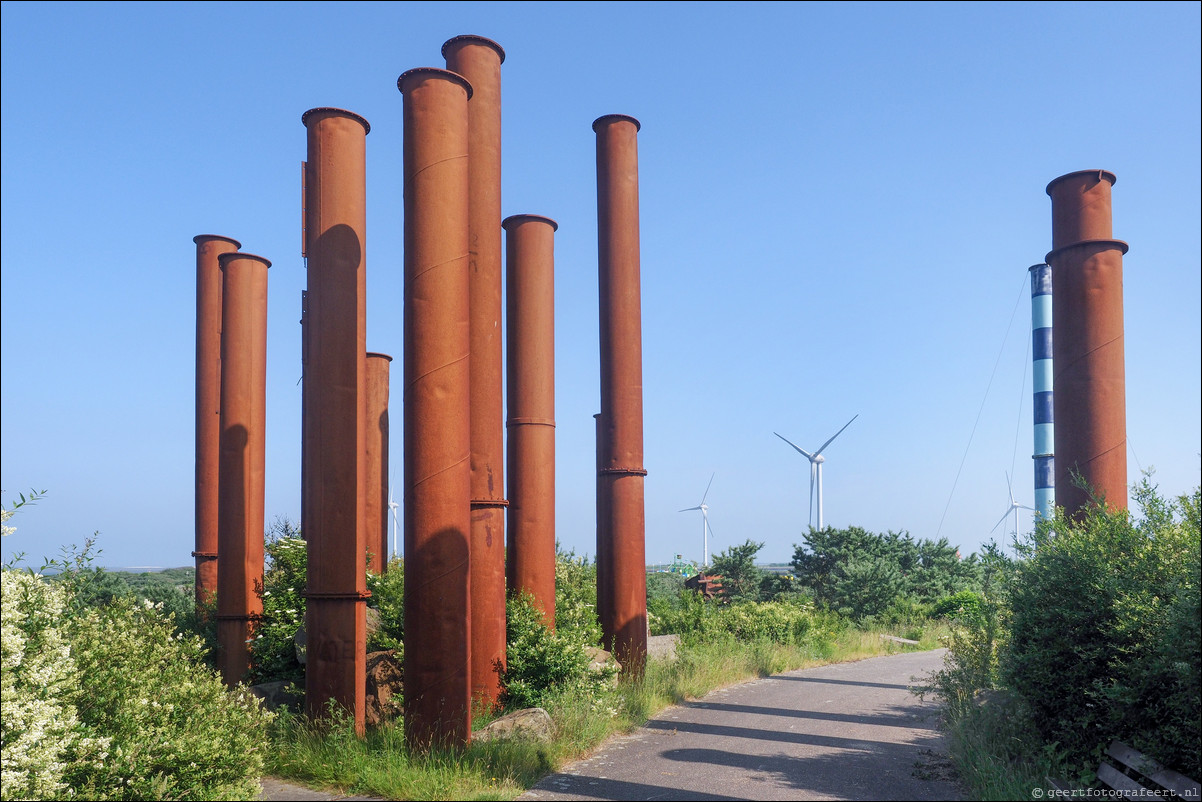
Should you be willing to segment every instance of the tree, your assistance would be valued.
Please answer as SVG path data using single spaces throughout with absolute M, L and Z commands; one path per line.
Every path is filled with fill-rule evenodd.
M 713 558 L 712 572 L 722 577 L 722 584 L 727 597 L 758 600 L 760 586 L 763 579 L 763 572 L 755 567 L 754 559 L 765 543 L 757 543 L 748 539 L 744 544 L 730 547 Z

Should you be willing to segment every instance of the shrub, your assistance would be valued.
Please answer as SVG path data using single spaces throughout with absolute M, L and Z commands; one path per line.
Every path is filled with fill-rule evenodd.
M 2 615 L 0 682 L 2 769 L 0 776 L 0 799 L 57 799 L 74 795 L 65 778 L 69 763 L 91 752 L 103 759 L 105 739 L 85 738 L 70 698 L 79 675 L 66 637 L 60 627 L 67 604 L 65 588 L 47 584 L 35 575 L 7 569 L 0 572 Z
M 263 606 L 263 614 L 257 625 L 251 647 L 251 667 L 247 677 L 250 684 L 303 677 L 304 671 L 296 656 L 295 636 L 305 623 L 305 591 L 307 579 L 307 543 L 288 523 L 274 525 L 278 534 L 265 545 L 267 564 L 260 592 Z
M 1058 743 L 1075 762 L 1092 761 L 1096 749 L 1116 737 L 1189 776 L 1199 776 L 1200 710 L 1199 678 L 1202 665 L 1199 625 L 1200 552 L 1199 491 L 1173 502 L 1162 500 L 1147 479 L 1132 494 L 1145 513 L 1141 522 L 1125 510 L 1109 511 L 1096 504 L 1070 518 L 1057 511 L 1057 517 L 1022 544 L 1024 557 L 1012 587 L 1012 642 L 1004 664 L 1006 680 L 1027 700 L 1036 726 L 1046 741 Z
M 397 650 L 396 659 L 401 660 L 403 653 L 404 629 L 404 564 L 402 559 L 395 557 L 388 562 L 385 573 L 379 575 L 369 572 L 367 576 L 367 587 L 371 594 L 368 604 L 379 612 L 380 619 L 377 631 L 368 637 L 367 651 Z
M 985 599 L 982 594 L 972 591 L 962 591 L 951 596 L 945 597 L 932 606 L 930 616 L 934 618 L 956 620 L 970 626 L 979 622 L 984 612 Z
M 584 557 L 577 557 L 573 551 L 563 552 L 557 548 L 555 579 L 556 607 L 555 619 L 556 631 L 585 645 L 598 645 L 602 636 L 596 608 L 596 586 L 597 576 L 595 563 L 591 565 Z
M 574 638 L 572 629 L 551 631 L 544 622 L 541 607 L 526 593 L 507 600 L 507 642 L 506 665 L 499 671 L 502 689 L 501 702 L 503 708 L 509 711 L 544 705 L 545 700 L 566 690 L 575 689 L 583 696 L 594 695 L 603 687 L 605 678 L 592 675 L 589 670 L 590 661 L 584 643 Z
M 216 674 L 205 666 L 201 640 L 175 635 L 171 621 L 150 603 L 119 600 L 105 607 L 91 610 L 70 622 L 72 648 L 79 670 L 77 687 L 71 697 L 84 730 L 110 739 L 106 759 L 74 762 L 65 775 L 72 786 L 89 799 L 254 799 L 258 794 L 269 715 L 245 688 L 227 690 Z

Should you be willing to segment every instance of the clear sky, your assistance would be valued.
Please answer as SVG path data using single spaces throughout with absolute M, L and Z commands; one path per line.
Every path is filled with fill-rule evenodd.
M 1124 261 L 1129 479 L 1152 467 L 1163 492 L 1179 495 L 1200 484 L 1200 5 L 1196 3 L 150 3 L 2 3 L 2 392 L 2 497 L 39 488 L 50 494 L 16 519 L 2 553 L 26 552 L 34 562 L 98 531 L 104 566 L 188 566 L 193 545 L 195 234 L 226 234 L 274 263 L 270 272 L 266 515 L 300 519 L 300 164 L 306 154 L 301 112 L 320 105 L 347 108 L 368 118 L 368 349 L 393 354 L 393 465 L 401 466 L 402 242 L 402 101 L 395 78 L 410 67 L 444 66 L 439 47 L 452 35 L 481 34 L 503 45 L 503 214 L 542 214 L 556 219 L 557 539 L 579 553 L 594 553 L 594 420 L 599 407 L 595 117 L 616 112 L 639 118 L 644 346 L 647 560 L 702 556 L 697 505 L 708 481 L 714 553 L 749 538 L 765 542 L 762 561 L 789 561 L 808 520 L 808 463 L 772 433 L 815 449 L 856 413 L 860 416 L 825 452 L 826 523 L 947 538 L 967 553 L 978 549 L 1008 505 L 1006 472 L 1021 503 L 1033 504 L 1028 266 L 1042 261 L 1052 242 L 1047 182 L 1067 172 L 1100 167 L 1114 172 L 1114 234 L 1131 244 Z

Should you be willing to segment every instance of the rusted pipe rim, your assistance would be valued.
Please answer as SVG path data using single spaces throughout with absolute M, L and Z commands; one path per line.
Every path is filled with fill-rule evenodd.
M 1106 180 L 1113 186 L 1117 179 L 1114 173 L 1100 169 L 1093 169 L 1091 170 L 1083 170 L 1071 172 L 1052 180 L 1045 189 L 1046 194 L 1051 195 L 1053 186 L 1062 181 L 1071 178 L 1083 175 L 1096 175 L 1099 181 Z
M 1082 246 L 1093 245 L 1103 245 L 1119 249 L 1121 254 L 1126 254 L 1129 249 L 1128 243 L 1119 240 L 1103 239 L 1088 239 L 1065 245 L 1051 251 L 1045 256 L 1045 260 L 1048 264 L 1052 263 L 1054 257 L 1058 256 L 1070 249 Z
M 365 135 L 370 132 L 370 125 L 366 119 L 360 115 L 347 110 L 335 107 L 315 107 L 303 113 L 301 118 L 302 124 L 307 125 L 308 118 L 313 115 L 322 114 L 332 116 L 342 116 L 356 121 L 363 125 L 365 131 Z
M 1029 272 L 1034 271 L 1041 268 L 1049 266 L 1047 262 L 1041 262 L 1043 263 L 1036 264 L 1029 267 L 1028 270 Z
M 387 354 L 376 352 L 367 352 L 365 357 L 373 358 L 381 358 L 385 359 L 390 362 L 391 362 L 393 358 Z
M 238 252 L 234 253 L 226 253 L 218 255 L 218 259 L 221 269 L 224 269 L 227 262 L 237 259 L 246 259 L 258 261 L 264 264 L 267 268 L 271 268 L 271 262 L 264 257 L 253 254 Z
M 502 222 L 502 228 L 508 231 L 511 224 L 515 226 L 524 222 L 542 222 L 551 225 L 553 231 L 557 231 L 558 227 L 558 223 L 553 219 L 541 215 L 531 214 L 517 214 L 505 218 Z
M 218 559 L 218 552 L 192 551 L 191 554 L 194 557 L 198 557 L 208 559 Z
M 205 234 L 198 235 L 193 238 L 194 243 L 199 244 L 208 241 L 224 241 L 232 244 L 237 248 L 241 248 L 241 243 L 235 239 L 221 235 Z
M 428 67 L 409 69 L 402 73 L 397 80 L 397 88 L 403 95 L 405 91 L 404 84 L 407 79 L 421 75 L 432 77 L 441 77 L 460 84 L 465 88 L 469 101 L 474 93 L 470 82 L 460 74 L 445 69 Z
M 442 45 L 441 54 L 446 59 L 448 50 L 454 45 L 460 43 L 481 44 L 492 48 L 499 54 L 501 64 L 505 59 L 505 50 L 495 41 L 482 36 L 469 34 L 452 37 Z
M 599 132 L 599 127 L 610 123 L 624 121 L 632 122 L 636 128 L 636 132 L 641 130 L 641 123 L 635 118 L 631 116 L 622 114 L 608 114 L 600 117 L 595 120 L 592 125 L 593 132 Z
M 612 468 L 601 468 L 598 473 L 602 475 L 617 475 L 648 476 L 648 470 L 641 468 L 627 468 L 616 467 Z

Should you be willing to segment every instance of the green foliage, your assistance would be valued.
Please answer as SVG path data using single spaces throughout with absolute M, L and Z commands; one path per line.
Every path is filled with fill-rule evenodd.
M 380 622 L 379 629 L 368 638 L 367 652 L 386 650 L 398 650 L 397 659 L 401 659 L 403 652 L 404 630 L 404 564 L 402 558 L 394 557 L 389 561 L 383 574 L 367 573 L 367 587 L 371 594 L 369 605 L 379 612 Z
M 2 614 L 0 685 L 3 708 L 3 776 L 0 799 L 254 799 L 257 795 L 269 714 L 244 690 L 230 692 L 204 663 L 204 647 L 199 639 L 176 634 L 172 618 L 155 604 L 123 595 L 96 605 L 96 579 L 104 574 L 90 569 L 94 555 L 91 541 L 80 551 L 65 550 L 63 560 L 46 563 L 63 571 L 53 582 L 7 567 L 0 573 Z
M 574 551 L 563 552 L 557 548 L 555 581 L 556 603 L 555 621 L 556 631 L 584 645 L 597 645 L 602 637 L 596 607 L 596 585 L 597 575 L 595 563 L 589 563 L 585 558 L 576 556 Z
M 248 678 L 250 684 L 304 677 L 304 669 L 296 658 L 295 636 L 305 623 L 305 591 L 307 580 L 307 544 L 285 519 L 275 525 L 275 535 L 265 546 L 267 565 L 260 594 L 263 606 L 263 614 L 256 628 L 254 639 L 251 644 L 251 666 Z
M 1199 525 L 1199 490 L 1174 502 L 1161 499 L 1146 478 L 1133 495 L 1145 513 L 1140 521 L 1126 511 L 1108 511 L 1095 504 L 1071 518 L 1061 514 L 1021 544 L 1023 559 L 1011 588 L 1012 623 L 1011 646 L 1004 665 L 1005 678 L 1027 701 L 1036 727 L 1047 742 L 1057 742 L 1073 761 L 1088 762 L 1100 745 L 1116 737 L 1189 776 L 1202 775 L 1199 753 L 1200 687 L 1202 635 L 1199 631 L 1202 538 Z
M 977 690 L 997 688 L 999 681 L 999 661 L 1007 637 L 1008 589 L 1013 582 L 1016 565 L 994 542 L 983 547 L 981 563 L 981 593 L 964 591 L 939 602 L 934 609 L 941 615 L 953 619 L 953 625 L 945 642 L 948 649 L 943 668 L 932 678 L 932 688 L 944 701 L 954 719 L 970 713 Z
M 68 783 L 89 799 L 254 799 L 257 795 L 269 714 L 262 710 L 259 701 L 244 689 L 227 690 L 218 677 L 204 665 L 203 646 L 199 639 L 176 636 L 171 621 L 150 603 L 119 600 L 107 606 L 92 609 L 70 622 L 72 649 L 80 673 L 73 700 L 84 730 L 109 739 L 108 754 L 103 760 L 74 762 L 67 771 Z
M 765 546 L 762 542 L 756 543 L 749 539 L 740 545 L 729 547 L 713 558 L 710 572 L 721 577 L 724 596 L 730 599 L 738 599 L 759 600 L 761 582 L 765 579 L 763 572 L 754 565 L 755 555 Z
M 550 631 L 544 622 L 542 608 L 528 594 L 522 594 L 507 600 L 507 642 L 506 665 L 500 672 L 502 690 L 501 705 L 509 711 L 539 706 L 550 696 L 570 686 L 579 686 L 581 690 L 586 690 L 589 659 L 582 644 L 560 630 Z
M 945 538 L 938 540 L 917 540 L 905 533 L 874 534 L 858 527 L 828 529 L 810 529 L 804 546 L 796 546 L 792 563 L 796 584 L 810 593 L 822 605 L 861 622 L 890 613 L 894 617 L 904 614 L 906 608 L 917 611 L 913 604 L 929 605 L 960 591 L 977 588 L 980 581 L 980 568 L 975 555 L 963 560 Z M 898 608 L 898 600 L 909 600 Z

